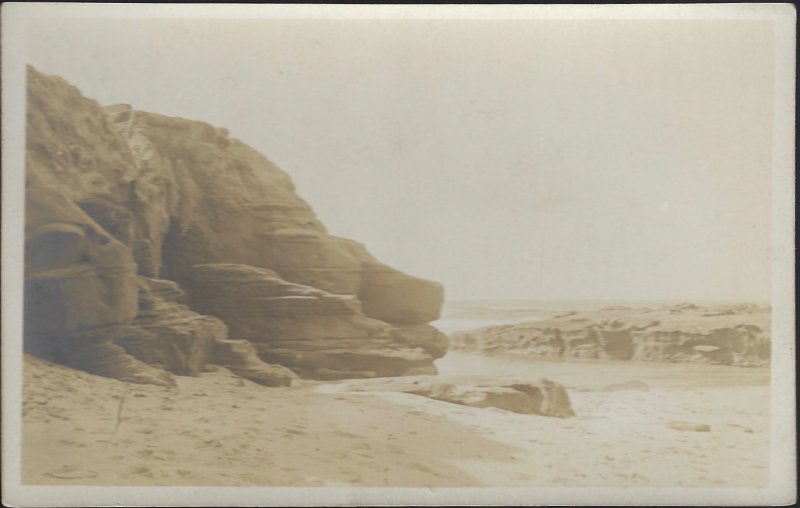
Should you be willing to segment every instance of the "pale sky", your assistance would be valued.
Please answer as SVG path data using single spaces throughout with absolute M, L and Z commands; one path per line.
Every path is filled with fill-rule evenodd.
M 61 75 L 101 104 L 130 103 L 137 109 L 207 121 L 260 150 L 292 176 L 299 191 L 332 233 L 361 241 L 380 259 L 406 272 L 442 282 L 451 299 L 768 299 L 770 287 L 770 210 L 773 66 L 771 25 L 752 21 L 481 21 L 61 20 L 32 24 L 28 39 L 29 62 L 43 72 Z

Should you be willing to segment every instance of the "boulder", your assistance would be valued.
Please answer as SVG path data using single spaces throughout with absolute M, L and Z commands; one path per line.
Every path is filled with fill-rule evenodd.
M 446 402 L 480 408 L 496 408 L 522 414 L 532 414 L 562 418 L 575 416 L 567 390 L 563 385 L 548 379 L 499 379 L 495 377 L 414 376 L 402 378 L 349 381 L 329 389 L 329 391 L 356 391 L 400 392 L 418 395 Z
M 449 402 L 481 408 L 488 407 L 494 407 L 522 414 L 535 414 L 563 418 L 575 415 L 565 388 L 556 382 L 546 379 L 542 379 L 536 382 L 522 382 L 509 385 L 495 386 L 491 384 L 456 385 L 448 383 L 436 384 L 432 386 L 410 391 L 411 393 Z

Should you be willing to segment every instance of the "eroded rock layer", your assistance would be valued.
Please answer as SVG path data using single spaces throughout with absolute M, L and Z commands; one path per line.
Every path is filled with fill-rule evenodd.
M 770 310 L 768 306 L 748 305 L 728 305 L 702 306 L 691 304 L 680 304 L 639 308 L 613 306 L 593 311 L 574 311 L 537 321 L 510 325 L 495 326 L 451 334 L 453 349 L 500 353 L 505 352 L 535 356 L 552 357 L 706 363 L 738 366 L 761 367 L 770 365 Z
M 216 342 L 228 339 L 227 326 L 217 318 L 196 313 L 177 301 L 184 297 L 184 293 L 177 284 L 171 281 L 139 277 L 139 311 L 135 318 L 122 327 L 114 341 L 135 357 L 149 364 L 159 366 L 176 374 L 185 375 L 198 375 L 208 363 L 214 363 Z
M 26 264 L 24 318 L 25 351 L 34 355 L 93 373 L 135 382 L 171 385 L 174 381 L 169 373 L 136 360 L 113 342 L 124 327 L 138 312 L 135 267 L 128 249 L 108 234 L 79 208 L 59 193 L 45 187 L 31 183 L 28 187 L 26 207 Z
M 271 362 L 285 365 L 303 376 L 320 379 L 387 376 L 435 371 L 430 361 L 445 352 L 437 342 L 445 339 L 433 328 L 418 331 L 401 329 L 363 314 L 360 301 L 353 295 L 335 295 L 322 290 L 286 281 L 273 270 L 237 264 L 209 264 L 193 266 L 189 284 L 192 306 L 199 311 L 219 317 L 229 325 L 231 335 L 254 343 L 261 357 Z M 428 349 L 421 347 L 419 343 L 431 345 Z
M 27 197 L 30 207 L 46 198 L 46 188 L 61 196 L 42 219 L 29 211 L 26 270 L 26 316 L 49 311 L 58 317 L 49 325 L 32 324 L 25 329 L 29 349 L 42 350 L 40 337 L 74 337 L 103 329 L 103 348 L 130 352 L 126 361 L 158 367 L 155 372 L 194 375 L 221 356 L 241 359 L 243 372 L 262 371 L 264 384 L 279 384 L 292 377 L 278 369 L 271 379 L 258 361 L 278 362 L 308 377 L 360 377 L 434 371 L 432 361 L 444 354 L 448 343 L 442 334 L 427 324 L 439 317 L 443 298 L 442 285 L 404 274 L 379 262 L 359 243 L 329 235 L 308 204 L 296 194 L 290 178 L 263 155 L 210 124 L 137 111 L 125 103 L 103 108 L 63 80 L 28 68 Z M 204 278 L 195 266 L 219 264 L 238 265 Z M 57 342 L 65 356 L 81 340 L 65 338 Z M 253 341 L 260 358 L 253 358 L 249 349 L 228 339 Z M 101 369 L 114 377 L 117 366 Z M 192 295 L 183 302 L 181 287 Z

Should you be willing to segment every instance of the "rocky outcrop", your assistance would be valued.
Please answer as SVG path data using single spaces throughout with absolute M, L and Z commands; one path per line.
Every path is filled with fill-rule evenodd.
M 306 376 L 330 378 L 433 371 L 432 361 L 446 352 L 447 339 L 428 323 L 438 318 L 443 300 L 442 285 L 403 274 L 377 261 L 365 247 L 353 241 L 329 235 L 308 204 L 296 194 L 290 178 L 263 155 L 219 129 L 202 122 L 137 111 L 125 103 L 103 108 L 60 78 L 47 76 L 29 67 L 27 149 L 28 196 L 38 193 L 38 188 L 53 188 L 106 238 L 113 239 L 125 269 L 125 277 L 102 279 L 102 284 L 124 284 L 126 302 L 112 308 L 122 313 L 114 322 L 113 342 L 146 362 L 180 374 L 194 375 L 213 359 L 220 341 L 226 340 L 225 324 L 234 339 L 253 340 L 262 359 L 281 363 Z M 222 263 L 271 270 L 269 277 L 288 292 L 268 301 L 248 293 L 249 280 L 221 279 L 224 284 L 244 284 L 207 295 L 197 281 L 195 266 Z M 63 305 L 59 298 L 82 303 L 88 321 L 102 292 L 86 292 L 78 298 L 70 289 L 53 296 L 47 305 Z M 77 234 L 66 225 L 51 234 L 68 239 Z M 42 251 L 28 260 L 31 285 L 37 264 Z M 178 286 L 193 294 L 188 302 L 179 302 Z M 95 326 L 88 322 L 75 325 L 71 333 Z M 240 305 L 251 300 L 258 306 L 248 310 Z M 67 332 L 56 324 L 53 333 Z M 216 319 L 196 313 L 213 313 Z
M 223 340 L 215 343 L 215 357 L 217 362 L 239 376 L 265 386 L 289 386 L 297 376 L 290 370 L 282 366 L 269 364 L 261 360 L 258 356 L 255 346 L 246 340 Z
M 572 312 L 539 321 L 510 325 L 496 326 L 451 334 L 453 349 L 492 352 L 511 352 L 535 356 L 550 357 L 707 363 L 723 365 L 758 367 L 770 365 L 770 311 L 768 307 L 737 305 L 705 307 L 687 304 L 638 309 L 610 307 L 594 311 Z
M 114 377 L 133 382 L 170 385 L 175 383 L 168 373 L 140 362 L 113 343 L 123 328 L 138 312 L 135 264 L 127 248 L 108 234 L 79 208 L 59 193 L 40 185 L 29 183 L 26 197 L 26 259 L 24 327 L 26 352 L 96 374 Z
M 220 320 L 211 316 L 200 315 L 177 301 L 186 295 L 175 282 L 139 277 L 139 312 L 133 320 L 122 328 L 115 338 L 115 343 L 140 360 L 180 375 L 198 375 L 208 363 L 216 363 L 215 354 L 216 342 L 228 339 L 227 326 Z
M 363 303 L 365 315 L 400 326 L 409 326 L 426 324 L 439 318 L 444 298 L 444 290 L 441 284 L 423 279 L 406 275 L 380 262 L 371 255 L 363 245 L 353 241 L 347 241 L 348 247 L 361 266 L 361 281 L 358 291 L 358 297 Z
M 563 418 L 575 415 L 565 388 L 556 382 L 547 379 L 543 379 L 537 382 L 522 382 L 509 385 L 498 386 L 494 383 L 474 384 L 468 384 L 436 383 L 430 386 L 410 391 L 410 393 L 448 402 L 481 408 L 493 407 L 523 414 L 535 414 Z
M 325 391 L 340 392 L 374 391 L 379 392 L 400 392 L 418 395 L 446 402 L 480 408 L 496 408 L 522 414 L 532 414 L 562 418 L 575 416 L 567 390 L 560 383 L 547 379 L 528 380 L 469 377 L 411 376 L 413 377 L 356 381 L 348 381 Z
M 431 357 L 431 359 L 437 359 L 443 357 L 447 352 L 449 345 L 448 337 L 434 327 L 429 325 L 399 326 L 394 334 L 397 341 L 404 344 L 410 348 L 419 348 Z
M 304 377 L 327 379 L 351 377 L 373 377 L 436 372 L 431 361 L 443 352 L 437 343 L 441 336 L 435 329 L 413 330 L 400 330 L 384 322 L 367 317 L 362 311 L 360 301 L 352 295 L 335 295 L 322 290 L 286 281 L 272 270 L 237 264 L 194 265 L 189 280 L 191 305 L 200 312 L 217 316 L 229 325 L 231 336 L 247 340 L 255 344 L 260 357 L 270 362 L 285 365 Z M 430 348 L 419 347 L 418 343 L 431 344 Z

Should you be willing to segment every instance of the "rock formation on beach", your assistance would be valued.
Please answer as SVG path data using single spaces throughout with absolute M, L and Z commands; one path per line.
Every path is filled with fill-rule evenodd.
M 406 275 L 377 261 L 361 243 L 329 235 L 308 204 L 298 196 L 288 175 L 257 151 L 207 123 L 137 111 L 127 105 L 101 106 L 59 77 L 46 75 L 28 67 L 25 347 L 33 354 L 106 376 L 143 382 L 171 383 L 171 374 L 196 375 L 208 364 L 220 364 L 266 385 L 288 384 L 294 376 L 324 379 L 435 373 L 432 361 L 446 353 L 447 339 L 428 323 L 439 317 L 444 294 L 441 284 Z
M 567 312 L 540 320 L 510 325 L 494 326 L 451 334 L 451 344 L 454 349 L 492 353 L 506 352 L 552 358 L 579 358 L 704 363 L 750 367 L 762 367 L 770 365 L 770 308 L 766 306 L 742 304 L 709 305 L 677 304 L 641 308 L 609 307 L 593 310 Z
M 546 378 L 520 380 L 509 378 L 470 376 L 412 376 L 410 377 L 361 380 L 340 382 L 327 389 L 332 392 L 399 392 L 422 396 L 433 399 L 456 404 L 480 408 L 495 408 L 521 414 L 533 414 L 561 418 L 576 416 L 565 386 Z
M 333 294 L 323 290 L 286 281 L 273 270 L 238 264 L 209 264 L 193 266 L 188 287 L 192 288 L 192 305 L 197 311 L 217 316 L 229 324 L 231 335 L 252 342 L 263 359 L 289 367 L 307 378 L 332 379 L 347 377 L 372 377 L 435 372 L 429 360 L 445 353 L 445 344 L 437 342 L 438 334 L 428 337 L 420 333 L 411 334 L 428 340 L 404 348 L 406 330 L 364 315 L 360 300 L 354 295 Z
M 30 183 L 27 188 L 25 245 L 26 263 L 24 315 L 25 350 L 32 354 L 96 374 L 119 378 L 125 381 L 170 385 L 174 382 L 168 372 L 149 366 L 134 358 L 112 341 L 120 330 L 138 314 L 135 266 L 128 250 L 100 227 L 72 202 L 53 190 Z

